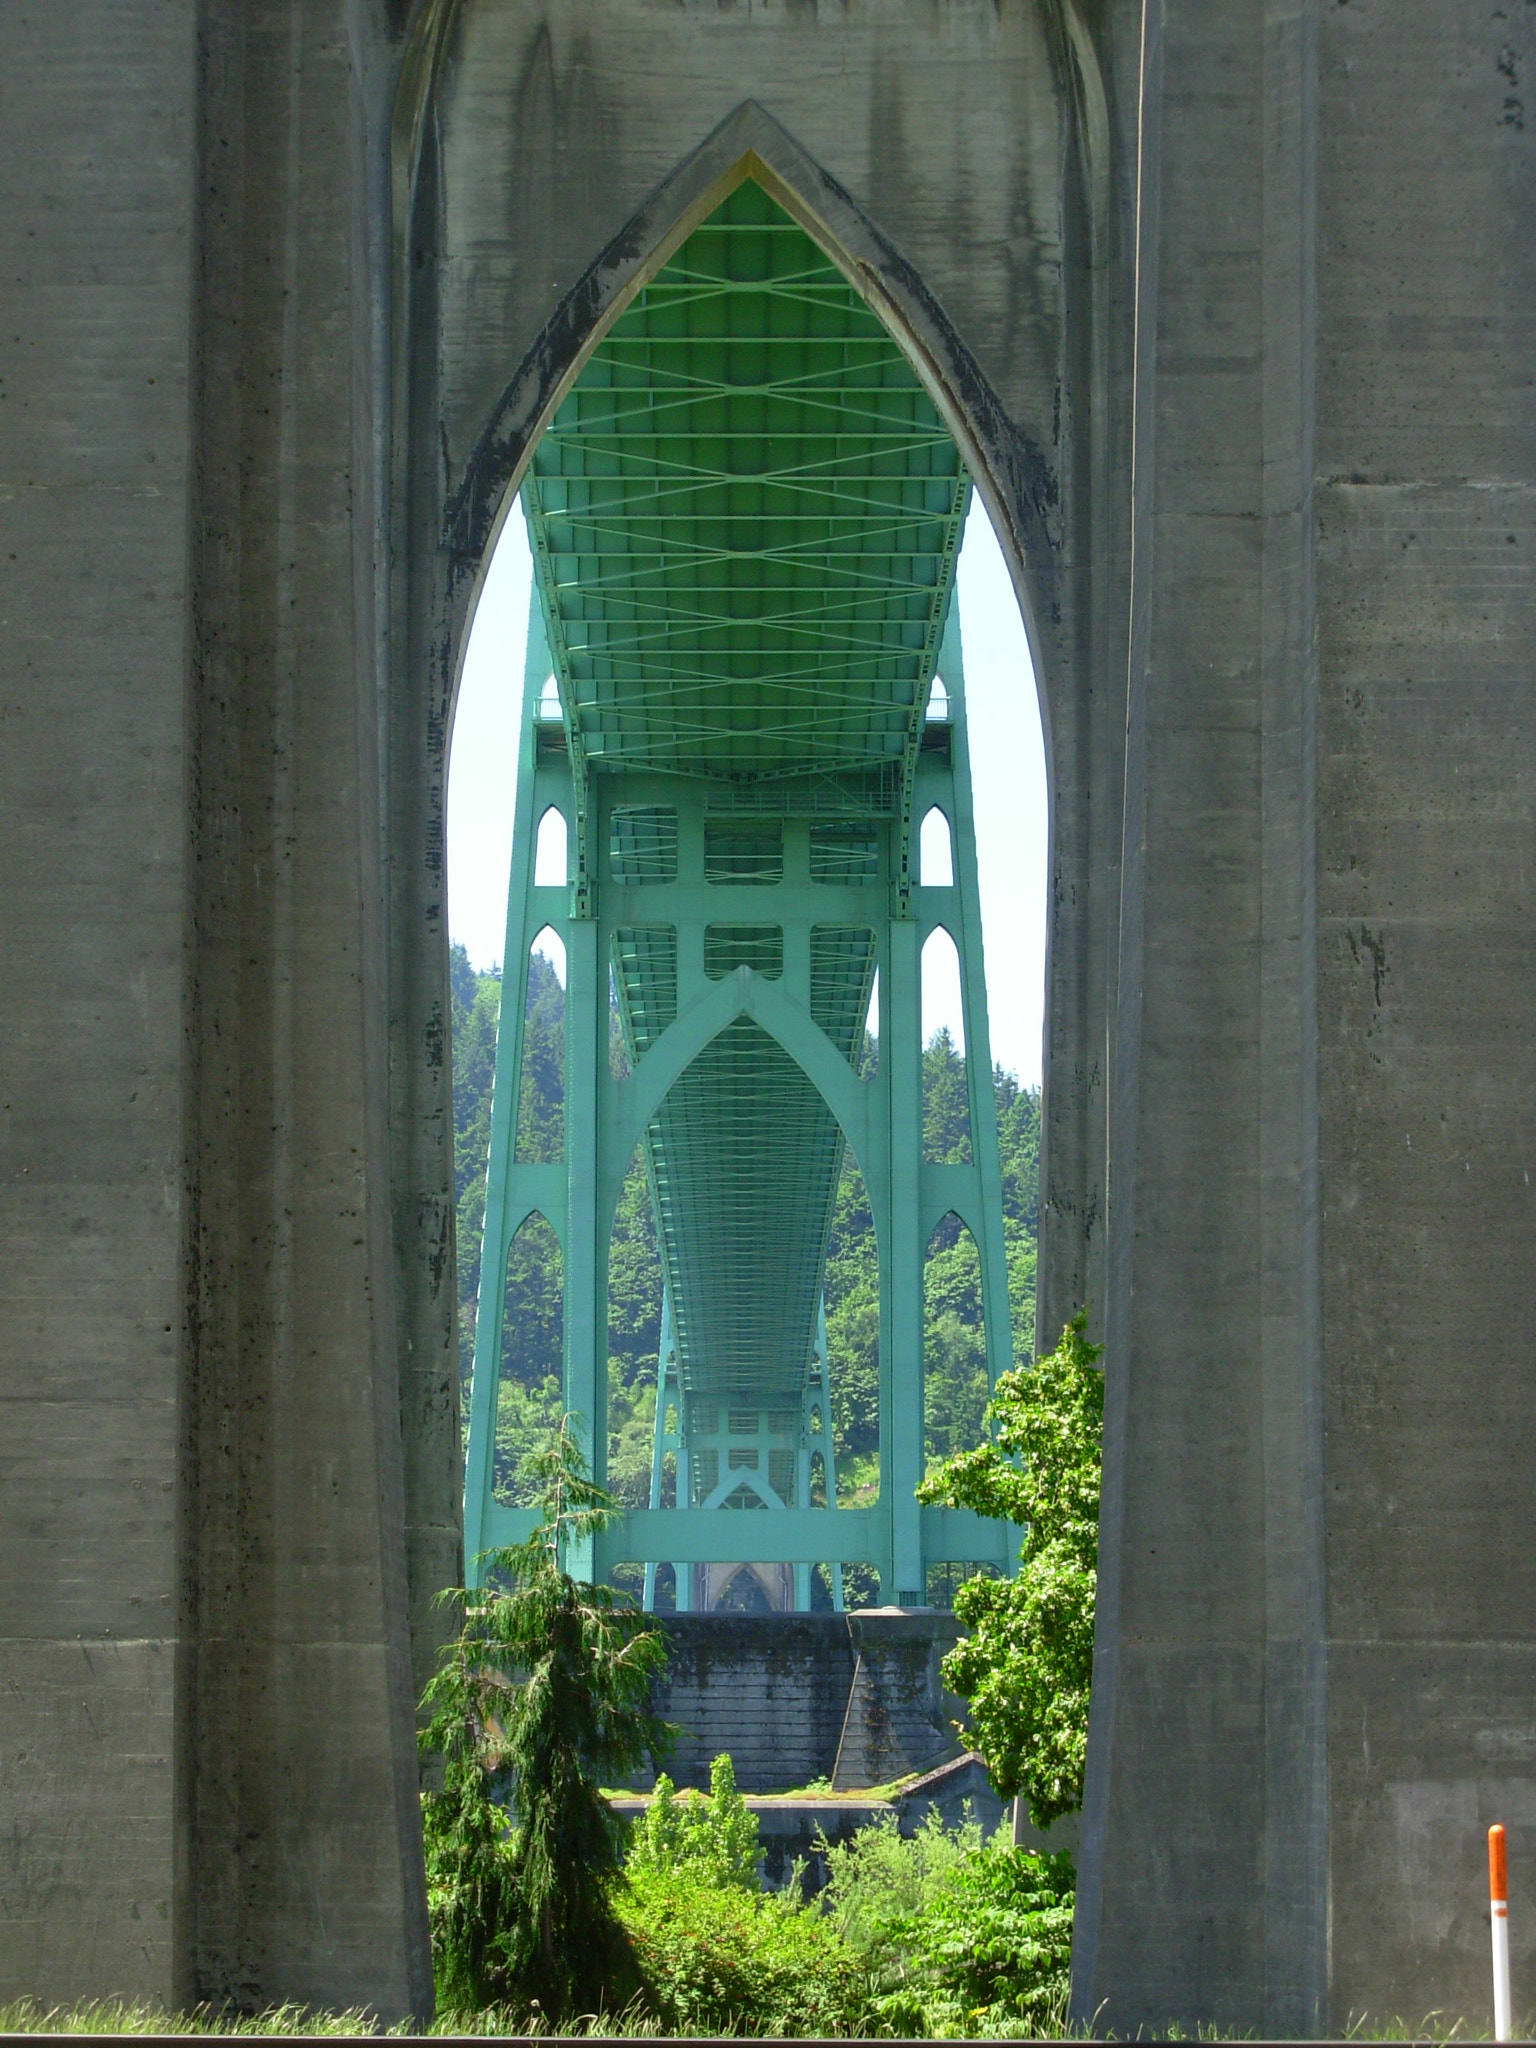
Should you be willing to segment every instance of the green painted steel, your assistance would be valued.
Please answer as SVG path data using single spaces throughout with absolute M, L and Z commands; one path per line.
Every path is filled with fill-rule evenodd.
M 873 1562 L 889 1598 L 921 1600 L 926 1558 L 953 1554 L 912 1499 L 922 1468 L 922 1257 L 932 1224 L 953 1208 L 979 1244 L 991 1371 L 1010 1359 L 954 567 L 970 489 L 957 448 L 905 355 L 809 235 L 748 180 L 695 231 L 599 342 L 538 446 L 522 494 L 537 576 L 530 621 L 466 1486 L 466 1544 L 472 1559 L 518 1520 L 498 1502 L 493 1433 L 507 1248 L 535 1209 L 553 1224 L 564 1250 L 566 1403 L 589 1419 L 605 1413 L 607 1245 L 616 1194 L 637 1142 L 643 1146 L 665 1271 L 666 1316 L 651 1503 L 580 1563 L 646 1562 L 649 1595 L 663 1526 L 686 1605 L 709 1561 L 794 1562 L 796 1604 L 808 1599 L 810 1562 Z M 877 1509 L 837 1509 L 821 1301 L 827 1230 L 845 1144 L 865 1175 L 881 1256 L 881 1494 Z M 928 1168 L 921 1149 L 920 948 L 942 923 L 962 956 L 974 1165 Z M 567 951 L 565 1163 L 552 1169 L 512 1157 L 529 940 L 548 923 Z M 950 886 L 925 887 L 918 869 L 918 822 L 934 803 L 949 816 L 956 857 Z M 552 804 L 567 819 L 568 884 L 538 887 L 531 868 L 536 827 Z M 825 1458 L 826 1508 L 809 1506 L 812 1439 Z M 877 976 L 881 993 L 878 1059 L 867 1061 L 865 1025 Z M 662 1506 L 662 1466 L 670 1451 L 678 1472 L 676 1505 Z M 610 1057 L 609 986 L 617 1002 L 624 1058 Z

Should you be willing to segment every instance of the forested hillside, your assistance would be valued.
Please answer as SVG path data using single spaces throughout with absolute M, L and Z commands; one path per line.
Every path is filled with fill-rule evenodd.
M 844 1503 L 872 1496 L 877 1485 L 878 1281 L 872 1221 L 858 1168 L 845 1159 L 829 1245 L 826 1290 L 839 1496 Z M 661 1272 L 643 1170 L 637 1158 L 624 1185 L 610 1253 L 609 1484 L 624 1502 L 641 1506 L 647 1497 L 661 1303 Z M 516 1471 L 526 1447 L 559 1416 L 560 1257 L 552 1230 L 536 1220 L 522 1230 L 510 1253 L 498 1426 L 497 1491 L 510 1500 L 518 1498 Z M 467 1419 L 500 978 L 474 972 L 462 946 L 452 952 L 460 1356 Z M 934 1235 L 926 1276 L 926 1426 L 929 1463 L 980 1440 L 986 1389 L 978 1258 L 970 1235 L 950 1216 Z M 1005 1226 L 1015 1350 L 1020 1358 L 1033 1356 L 1039 1096 L 1000 1071 L 994 1078 L 1004 1186 Z M 537 953 L 531 960 L 527 1006 L 525 1069 L 518 1129 L 519 1158 L 555 1160 L 561 1155 L 563 990 L 548 962 Z M 924 1054 L 925 1157 L 938 1162 L 963 1162 L 971 1157 L 963 1061 L 946 1033 L 939 1033 Z

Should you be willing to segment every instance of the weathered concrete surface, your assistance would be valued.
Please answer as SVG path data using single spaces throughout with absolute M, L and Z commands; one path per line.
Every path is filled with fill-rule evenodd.
M 7 9 L 0 21 L 5 305 L 0 473 L 4 637 L 4 1241 L 0 1306 L 5 1526 L 0 1559 L 0 1996 L 304 1997 L 405 2013 L 430 2004 L 414 1759 L 387 1163 L 369 367 L 375 335 L 364 118 L 351 10 L 313 5 L 197 7 Z
M 1536 955 L 1536 8 L 1358 8 L 1354 0 L 1319 19 L 1317 208 L 1318 981 L 1329 1657 L 1328 1742 L 1335 2009 L 1414 2010 L 1429 1975 L 1441 2007 L 1487 2021 L 1487 1923 L 1481 1902 L 1482 1834 L 1496 1818 L 1511 1829 L 1513 1882 L 1536 1896 L 1536 1574 L 1528 1477 L 1536 1465 L 1536 1300 L 1530 1282 L 1536 1210 L 1536 1042 L 1528 1012 Z M 1536 1927 L 1515 1930 L 1517 2005 L 1530 2012 Z
M 459 1569 L 441 811 L 454 680 L 484 550 L 537 429 L 596 328 L 744 158 L 845 260 L 923 364 L 982 483 L 1017 574 L 1041 671 L 1054 799 L 1041 1296 L 1046 1331 L 1086 1296 L 1110 1345 L 1100 1624 L 1076 1962 L 1078 2007 L 1126 2033 L 1173 2018 L 1306 2033 L 1358 2012 L 1485 2011 L 1478 1834 L 1498 1807 L 1519 1874 L 1536 1847 L 1532 1549 L 1520 1506 L 1532 1462 L 1531 1129 L 1533 409 L 1533 9 L 1435 0 L 842 0 L 726 9 L 700 0 L 157 0 L 133 6 L 0 12 L 0 615 L 3 646 L 0 1282 L 0 1993 L 307 1996 L 405 2013 L 427 1997 L 410 1702 L 432 1650 L 431 1592 Z
M 956 1756 L 959 1747 L 952 1724 L 963 1708 L 942 1686 L 938 1662 L 961 1633 L 952 1615 L 932 1610 L 751 1617 L 693 1614 L 663 1616 L 670 1660 L 656 1700 L 659 1712 L 679 1730 L 667 1771 L 679 1786 L 707 1789 L 711 1762 L 722 1751 L 731 1755 L 739 1788 L 748 1793 L 778 1793 L 823 1779 L 848 1792 L 888 1783 Z M 649 1778 L 642 1772 L 631 1782 L 642 1788 Z
M 1142 165 L 1127 873 L 1112 1153 L 1110 1406 L 1101 1616 L 1077 1959 L 1079 2008 L 1118 2026 L 1155 2012 L 1276 2034 L 1432 2009 L 1488 2023 L 1482 1828 L 1509 1812 L 1519 1860 L 1532 1855 L 1533 1559 L 1518 1501 L 1531 1460 L 1531 1053 L 1522 1007 L 1532 951 L 1532 246 L 1536 177 L 1521 98 L 1533 53 L 1530 9 L 1178 2 L 1150 11 Z
M 0 1501 L 0 1994 L 64 1995 L 88 1984 L 170 1988 L 177 1945 L 176 1826 L 178 1359 L 183 1320 L 181 1007 L 185 916 L 185 704 L 189 533 L 189 340 L 196 122 L 191 9 L 161 6 L 132 21 L 119 9 L 85 6 L 59 20 L 9 11 L 0 27 L 0 435 L 0 761 L 5 933 L 0 981 Z

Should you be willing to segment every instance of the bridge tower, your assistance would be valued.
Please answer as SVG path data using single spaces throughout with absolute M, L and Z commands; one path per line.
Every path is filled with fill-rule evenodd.
M 923 1267 L 931 1231 L 951 1211 L 972 1231 L 980 1258 L 989 1377 L 1012 1362 L 998 1155 L 988 1042 L 955 559 L 971 488 L 956 448 L 918 378 L 885 329 L 805 232 L 747 179 L 693 232 L 600 342 L 538 447 L 521 496 L 536 565 L 527 641 L 465 1493 L 467 1559 L 519 1538 L 533 1517 L 498 1497 L 495 1432 L 508 1251 L 521 1224 L 542 1213 L 563 1248 L 563 1400 L 588 1423 L 595 1474 L 606 1465 L 607 1249 L 618 1192 L 638 1143 L 643 1152 L 665 1277 L 651 1500 L 603 1534 L 577 1568 L 599 1577 L 620 1561 L 673 1566 L 679 1608 L 707 1601 L 711 1565 L 779 1566 L 796 1608 L 808 1608 L 812 1567 L 873 1564 L 886 1601 L 922 1605 L 930 1562 L 1006 1560 L 1009 1532 L 970 1515 L 916 1505 L 924 1460 Z M 838 1506 L 823 1285 L 828 1230 L 845 1145 L 863 1171 L 880 1259 L 880 1488 L 874 1506 Z M 529 945 L 546 926 L 566 947 L 564 1159 L 535 1165 L 515 1156 Z M 942 926 L 960 958 L 971 1149 L 968 1164 L 923 1159 L 922 970 L 924 942 Z M 533 850 L 550 810 L 565 820 L 567 882 L 538 882 Z M 937 810 L 948 828 L 949 872 L 922 874 L 922 821 Z M 825 1504 L 811 1505 L 811 1459 L 821 1453 Z M 665 1505 L 666 1453 L 675 1458 L 675 1501 Z M 609 1004 L 616 1006 L 624 1054 L 614 1057 Z

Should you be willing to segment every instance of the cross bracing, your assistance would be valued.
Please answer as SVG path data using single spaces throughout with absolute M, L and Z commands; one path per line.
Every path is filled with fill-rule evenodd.
M 989 1354 L 996 1370 L 1009 1354 L 991 1087 L 971 1087 L 977 1166 L 928 1170 L 921 1163 L 920 950 L 930 928 L 945 923 L 964 959 L 971 1073 L 989 1079 L 953 565 L 970 489 L 956 445 L 900 347 L 810 236 L 749 181 L 694 231 L 597 344 L 535 451 L 522 494 L 537 576 L 529 639 L 466 1497 L 470 1553 L 508 1535 L 517 1517 L 491 1496 L 491 1452 L 506 1246 L 535 1206 L 554 1222 L 565 1252 L 565 1398 L 585 1418 L 603 1414 L 605 1244 L 618 1184 L 639 1142 L 656 1215 L 665 1291 L 652 1501 L 607 1542 L 609 1556 L 677 1561 L 680 1603 L 697 1563 L 741 1551 L 739 1507 L 768 1508 L 755 1558 L 794 1563 L 798 1605 L 813 1561 L 870 1560 L 899 1599 L 921 1599 L 924 1557 L 1002 1555 L 994 1533 L 914 1506 L 922 1459 L 921 1263 L 926 1229 L 956 1206 L 982 1246 Z M 864 1172 L 881 1248 L 881 1498 L 878 1510 L 837 1508 L 822 1283 L 829 1221 L 846 1145 Z M 521 1167 L 509 1139 L 521 1044 L 520 960 L 546 922 L 567 943 L 566 1158 L 562 1169 Z M 958 845 L 955 887 L 925 890 L 916 871 L 915 822 L 931 799 L 944 804 Z M 527 855 L 548 804 L 569 822 L 569 889 L 535 888 Z M 628 1073 L 610 1069 L 606 1012 L 612 986 Z M 879 1059 L 866 1061 L 866 1021 L 879 977 Z M 813 1433 L 828 1505 L 810 1504 Z M 943 731 L 924 721 L 938 675 Z M 669 1454 L 678 1472 L 671 1506 L 660 1476 Z
M 898 760 L 907 749 L 932 670 L 964 507 L 966 479 L 956 446 L 897 344 L 806 233 L 747 182 L 693 235 L 602 341 L 537 448 L 525 498 L 566 714 L 586 758 L 733 780 Z

